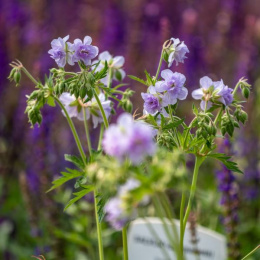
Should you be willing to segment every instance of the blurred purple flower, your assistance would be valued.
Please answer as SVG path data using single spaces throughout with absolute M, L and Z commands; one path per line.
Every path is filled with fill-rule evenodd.
M 104 151 L 108 154 L 115 157 L 121 161 L 126 158 L 126 157 L 130 159 L 133 164 L 138 164 L 142 162 L 144 158 L 148 155 L 152 155 L 156 150 L 156 146 L 153 139 L 155 133 L 153 129 L 145 123 L 139 122 L 134 121 L 130 114 L 124 113 L 117 119 L 117 124 L 113 124 L 106 130 L 104 134 L 103 145 Z
M 66 42 L 69 38 L 69 36 L 67 36 L 63 38 L 54 39 L 51 43 L 52 50 L 51 48 L 48 52 L 54 60 L 55 60 L 59 67 L 64 67 L 66 63 L 66 60 L 70 65 L 74 65 L 74 63 L 72 60 L 72 54 L 73 48 L 72 44 Z
M 84 65 L 91 65 L 91 60 L 97 56 L 99 51 L 98 47 L 94 46 L 91 45 L 92 39 L 90 36 L 85 36 L 83 43 L 80 39 L 76 39 L 75 38 L 73 47 L 74 53 L 72 58 L 73 62 L 77 62 L 81 60 L 86 64 Z
M 174 42 L 173 43 L 170 47 L 170 52 L 168 60 L 168 67 L 172 66 L 173 61 L 177 62 L 176 63 L 177 66 L 179 62 L 182 63 L 183 63 L 185 58 L 188 58 L 185 56 L 187 52 L 188 53 L 189 53 L 189 49 L 188 48 L 184 43 L 183 40 L 181 43 L 180 40 L 177 38 L 172 38 L 170 39 Z
M 119 230 L 120 230 L 131 220 L 136 216 L 136 209 L 132 207 L 128 208 L 124 203 L 124 197 L 126 197 L 128 192 L 140 186 L 140 182 L 134 179 L 129 179 L 125 184 L 119 187 L 118 191 L 117 196 L 110 199 L 106 204 L 104 210 L 106 214 L 106 219 L 114 229 Z

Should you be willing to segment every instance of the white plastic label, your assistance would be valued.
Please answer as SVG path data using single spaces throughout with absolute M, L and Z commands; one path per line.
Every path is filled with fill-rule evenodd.
M 128 238 L 128 244 L 129 260 L 176 260 L 176 258 L 172 244 L 169 240 L 162 222 L 159 218 L 146 218 L 144 219 L 138 219 L 132 222 L 129 229 Z M 192 238 L 190 230 L 186 228 L 184 240 L 184 252 L 186 260 L 227 260 L 226 245 L 226 240 L 223 236 L 213 231 L 198 225 L 196 227 L 196 237 L 198 240 L 195 245 L 191 242 Z M 166 220 L 167 230 L 173 234 L 171 222 L 170 221 Z M 174 220 L 178 234 L 179 236 L 179 221 Z M 199 251 L 199 257 L 197 256 Z

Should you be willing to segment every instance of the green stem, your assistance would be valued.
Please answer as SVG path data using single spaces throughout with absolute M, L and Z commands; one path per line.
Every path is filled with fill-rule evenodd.
M 207 110 L 208 101 L 206 101 L 204 111 L 205 114 Z
M 183 223 L 184 219 L 184 215 L 185 199 L 185 194 L 183 191 L 182 196 L 181 202 L 180 213 L 180 248 L 182 256 L 183 256 L 183 252 L 184 246 L 183 247 L 184 237 L 184 221 Z
M 98 202 L 97 199 L 97 192 L 95 188 L 94 193 L 94 198 L 95 212 L 96 224 L 97 228 L 98 242 L 99 254 L 99 258 L 100 260 L 104 260 L 103 243 L 102 236 L 102 232 L 101 227 L 98 216 L 98 211 L 97 206 Z
M 112 77 L 112 69 L 110 66 L 108 70 L 108 74 L 107 87 L 110 88 L 111 87 L 112 79 L 111 81 Z
M 186 149 L 186 144 L 190 131 L 190 127 L 188 127 L 186 131 L 185 136 L 183 143 L 183 149 Z
M 239 87 L 241 83 L 240 80 L 239 80 L 234 89 L 232 93 L 233 97 L 234 97 L 238 89 L 238 87 Z
M 193 201 L 195 195 L 197 180 L 198 175 L 200 166 L 202 163 L 204 159 L 204 158 L 198 155 L 196 155 L 194 170 L 193 175 L 192 184 L 190 189 L 190 193 L 187 207 L 185 215 L 183 221 L 183 235 L 182 240 L 184 239 L 184 235 L 186 226 Z
M 221 108 L 218 113 L 214 121 L 215 126 L 216 125 L 218 121 L 222 114 L 223 110 L 223 108 Z
M 83 149 L 78 135 L 74 125 L 66 109 L 60 101 L 56 96 L 52 96 L 59 105 L 64 112 L 67 119 L 68 123 L 70 127 L 76 143 L 81 156 L 84 164 L 86 167 L 86 158 L 85 153 Z
M 25 67 L 20 68 L 23 70 L 23 71 L 31 81 L 37 85 L 40 83 L 38 82 L 37 81 L 28 71 Z
M 84 123 L 85 130 L 86 134 L 87 143 L 90 157 L 92 156 L 92 149 L 90 136 L 89 131 L 88 125 L 87 121 L 85 108 L 83 106 L 82 110 L 83 108 Z
M 173 112 L 171 106 L 172 105 L 168 105 L 169 112 L 172 123 L 174 123 L 174 119 Z M 176 142 L 180 148 L 180 142 L 177 131 L 176 132 L 176 128 L 174 128 L 174 133 L 176 137 L 177 142 Z
M 256 250 L 260 249 L 260 245 L 259 245 L 248 254 L 243 258 L 241 259 L 244 260 L 250 256 L 256 252 L 254 251 L 258 251 Z
M 164 48 L 162 48 L 160 59 L 156 74 L 155 78 L 155 82 L 156 81 L 159 75 L 162 63 L 163 58 Z
M 96 90 L 94 90 L 94 95 L 97 102 L 103 118 L 105 127 L 108 128 L 109 125 L 108 122 L 105 112 L 98 96 L 96 92 Z
M 102 123 L 100 127 L 100 133 L 99 137 L 98 146 L 97 150 L 101 150 L 102 146 L 102 142 L 104 130 L 104 124 Z
M 123 250 L 124 260 L 128 260 L 128 251 L 127 236 L 127 227 L 125 227 L 127 226 L 123 227 L 122 232 L 123 246 Z

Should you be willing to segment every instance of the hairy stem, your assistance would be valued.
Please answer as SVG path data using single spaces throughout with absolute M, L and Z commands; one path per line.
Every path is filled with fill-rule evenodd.
M 185 199 L 185 194 L 183 191 L 181 200 L 180 215 L 180 248 L 182 256 L 183 256 L 183 252 L 184 246 L 183 248 L 184 236 L 184 215 Z
M 182 230 L 182 235 L 180 243 L 183 245 L 183 243 L 185 231 L 186 226 L 189 215 L 195 194 L 196 191 L 197 179 L 199 171 L 199 169 L 201 165 L 204 160 L 204 158 L 198 155 L 196 155 L 194 170 L 193 175 L 192 183 L 191 185 L 189 198 L 187 208 L 183 219 Z M 184 207 L 183 204 L 182 207 Z
M 73 122 L 69 116 L 69 115 L 66 109 L 61 102 L 56 96 L 52 96 L 59 105 L 64 112 L 67 120 L 70 127 L 76 143 L 82 159 L 85 166 L 86 166 L 86 158 L 85 153 L 83 149 L 78 135 L 74 125 Z
M 97 228 L 98 242 L 99 254 L 99 258 L 100 260 L 104 260 L 103 242 L 102 238 L 102 234 L 101 225 L 99 221 L 98 212 L 97 203 L 98 205 L 97 192 L 95 188 L 94 193 L 94 198 L 95 212 L 96 224 Z
M 122 230 L 123 247 L 123 252 L 124 260 L 128 260 L 128 252 L 127 237 L 127 228 L 125 225 Z
M 87 142 L 89 152 L 90 158 L 92 155 L 92 149 L 90 136 L 89 132 L 88 123 L 87 121 L 85 108 L 83 106 L 82 110 L 83 108 L 84 123 L 85 130 Z
M 248 258 L 248 257 L 252 255 L 259 249 L 260 249 L 260 245 L 259 245 L 248 254 L 243 258 L 241 259 L 244 260 Z
M 105 112 L 98 96 L 95 90 L 94 91 L 94 95 L 97 102 L 103 118 L 105 127 L 108 128 L 109 125 L 108 122 Z
M 159 75 L 162 63 L 163 58 L 164 48 L 162 48 L 161 54 L 158 67 L 157 70 L 155 78 L 155 82 L 156 81 Z
M 28 71 L 23 65 L 21 69 L 22 69 L 22 70 L 31 81 L 37 85 L 40 83 L 38 82 L 37 81 Z

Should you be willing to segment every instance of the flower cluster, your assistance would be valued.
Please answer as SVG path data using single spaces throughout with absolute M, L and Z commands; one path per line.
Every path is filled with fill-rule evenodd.
M 168 116 L 164 108 L 168 106 L 168 105 L 172 105 L 176 104 L 178 99 L 183 101 L 187 97 L 188 91 L 184 86 L 186 78 L 183 74 L 177 72 L 173 73 L 171 70 L 167 69 L 161 72 L 161 76 L 164 80 L 156 82 L 155 86 L 150 86 L 148 89 L 148 93 L 141 93 L 142 97 L 144 101 L 144 107 L 145 113 L 154 114 L 158 112 L 162 112 L 166 116 Z
M 181 43 L 179 39 L 180 38 L 171 38 L 172 43 L 168 49 L 167 51 L 168 53 L 168 65 L 169 67 L 172 66 L 174 60 L 175 61 L 177 66 L 179 62 L 180 63 L 183 63 L 185 58 L 188 58 L 185 56 L 187 52 L 188 53 L 189 53 L 189 49 L 188 48 L 184 43 L 183 40 Z
M 53 48 L 48 51 L 48 52 L 54 60 L 55 60 L 59 67 L 64 67 L 66 64 L 66 62 L 71 65 L 74 65 L 75 62 L 83 61 L 86 65 L 91 65 L 91 60 L 95 58 L 98 54 L 98 47 L 94 46 L 91 45 L 92 41 L 92 38 L 86 35 L 83 41 L 79 39 L 75 39 L 73 44 L 66 41 L 70 38 L 67 36 L 63 38 L 54 39 L 51 43 L 51 47 Z
M 131 220 L 137 215 L 136 209 L 133 207 L 128 205 L 127 200 L 129 192 L 139 187 L 140 185 L 139 181 L 136 180 L 131 178 L 123 185 L 119 187 L 117 195 L 109 200 L 106 204 L 104 208 L 105 214 L 106 212 L 106 219 L 114 229 L 119 230 L 120 230 Z
M 212 81 L 209 77 L 205 76 L 204 77 L 200 79 L 200 88 L 192 92 L 192 96 L 194 99 L 201 100 L 201 101 L 200 105 L 202 110 L 209 109 L 212 105 L 214 103 L 221 103 L 225 105 L 225 106 L 229 106 L 233 101 L 233 94 L 232 96 L 233 89 L 229 88 L 223 82 L 223 80 L 219 81 Z
M 113 57 L 108 51 L 103 51 L 105 52 L 100 53 L 98 59 L 99 60 L 94 61 L 93 64 L 99 63 L 96 69 L 96 71 L 101 71 L 105 66 L 106 61 L 108 66 L 112 71 L 111 72 L 112 75 L 110 77 L 109 72 L 105 77 L 100 80 L 103 84 L 107 85 L 110 79 L 111 80 L 112 79 L 121 81 L 125 77 L 126 73 L 125 72 L 122 68 L 124 64 L 125 60 L 123 56 L 117 56 Z
M 70 117 L 75 117 L 80 120 L 82 121 L 84 120 L 84 116 L 83 109 L 84 109 L 86 113 L 86 117 L 87 121 L 92 115 L 92 119 L 94 128 L 96 128 L 98 124 L 103 122 L 103 118 L 101 114 L 100 110 L 95 97 L 93 97 L 90 101 L 84 102 L 80 98 L 76 99 L 76 97 L 67 92 L 64 92 L 59 98 L 62 103 L 65 107 Z M 105 95 L 101 92 L 98 96 L 107 118 L 110 116 L 111 110 L 111 101 L 105 99 Z M 84 100 L 88 97 L 86 96 Z M 65 113 L 62 110 L 63 114 Z
M 142 122 L 134 121 L 130 114 L 125 113 L 120 115 L 117 121 L 117 124 L 111 124 L 109 128 L 104 132 L 103 146 L 104 150 L 107 154 L 115 157 L 121 161 L 126 158 L 129 158 L 132 163 L 137 164 L 141 163 L 144 158 L 148 155 L 153 155 L 156 149 L 156 146 L 153 139 L 155 134 L 155 130 L 150 126 Z

